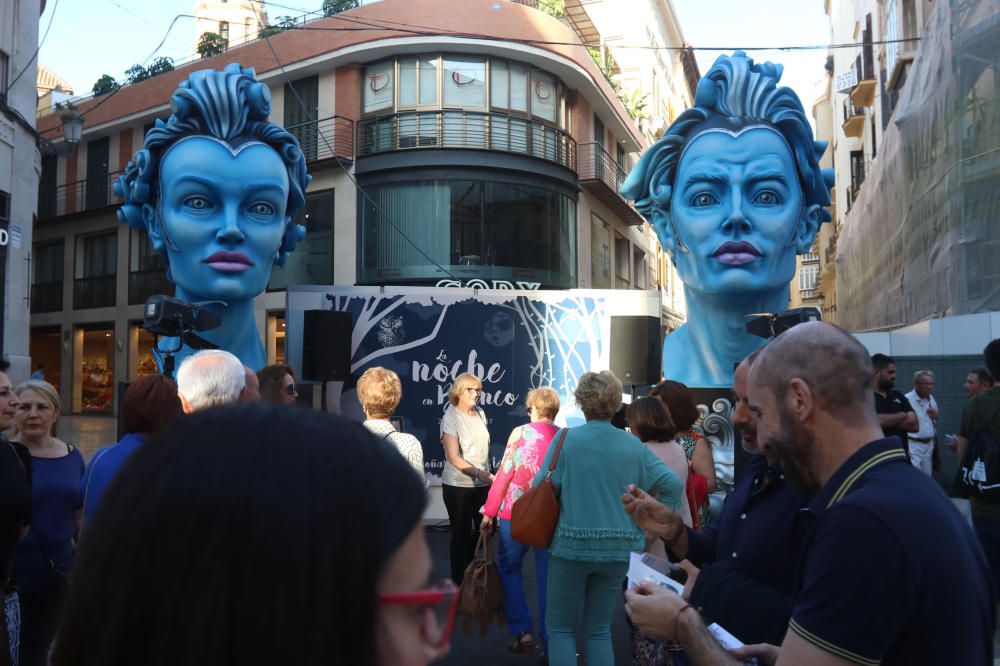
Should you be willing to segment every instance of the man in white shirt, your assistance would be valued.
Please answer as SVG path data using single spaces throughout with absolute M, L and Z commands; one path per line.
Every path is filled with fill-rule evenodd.
M 908 434 L 910 458 L 913 465 L 928 475 L 932 475 L 933 458 L 935 443 L 935 431 L 938 418 L 938 406 L 932 394 L 935 380 L 934 373 L 928 370 L 921 370 L 914 374 L 914 389 L 905 395 L 918 417 L 919 431 Z

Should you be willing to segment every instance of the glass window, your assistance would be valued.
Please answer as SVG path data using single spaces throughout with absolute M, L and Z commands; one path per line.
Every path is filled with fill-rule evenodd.
M 438 58 L 435 56 L 425 56 L 420 58 L 419 63 L 419 103 L 422 106 L 438 104 L 438 79 L 437 75 L 438 65 Z
M 510 103 L 510 79 L 508 65 L 506 61 L 500 60 L 491 60 L 491 106 L 501 108 L 508 108 Z
M 361 225 L 363 256 L 360 281 L 371 283 L 432 283 L 448 278 L 538 282 L 549 288 L 569 288 L 576 285 L 575 223 L 576 215 L 575 201 L 570 197 L 544 187 L 499 182 L 464 180 L 442 181 L 438 180 L 366 187 L 374 202 L 363 204 Z
M 399 99 L 398 103 L 400 107 L 410 107 L 416 105 L 417 95 L 417 80 L 418 62 L 416 58 L 404 58 L 399 60 Z
M 34 263 L 35 275 L 34 284 L 61 283 L 63 279 L 64 259 L 64 243 L 62 239 L 57 241 L 37 245 L 35 249 Z
M 78 331 L 82 338 L 82 357 L 79 368 L 79 393 L 81 400 L 78 410 L 87 413 L 111 413 L 115 388 L 114 377 L 114 328 L 99 328 Z
M 363 113 L 369 113 L 393 108 L 393 79 L 394 61 L 390 60 L 368 66 L 365 70 L 365 76 L 363 94 Z
M 510 63 L 509 73 L 510 81 L 510 110 L 527 113 L 528 109 L 528 71 L 525 66 L 515 63 Z
M 633 270 L 633 287 L 636 289 L 647 289 L 646 276 L 646 254 L 640 250 L 635 250 L 633 256 L 633 262 L 632 266 Z
M 615 244 L 615 266 L 616 288 L 625 288 L 629 287 L 630 267 L 630 244 L 628 240 L 616 233 L 614 242 Z
M 611 232 L 609 224 L 593 213 L 591 219 L 591 278 L 592 288 L 599 289 L 609 289 L 614 287 L 611 271 Z
M 537 70 L 532 70 L 531 77 L 531 111 L 533 116 L 552 122 L 557 122 L 558 99 L 558 90 L 554 78 L 550 75 Z
M 445 106 L 484 108 L 486 104 L 485 94 L 486 68 L 486 62 L 484 58 L 450 56 L 443 59 L 443 100 Z
M 304 238 L 289 255 L 284 267 L 273 267 L 268 287 L 269 291 L 284 289 L 290 285 L 307 284 L 317 284 L 324 285 L 333 283 L 333 260 L 334 240 L 333 235 L 334 213 L 334 190 L 307 193 L 305 210 L 297 216 L 295 221 L 306 228 L 306 234 Z
M 117 242 L 117 230 L 109 233 L 81 237 L 78 242 L 78 255 L 76 265 L 76 278 L 82 278 L 115 275 L 117 256 L 116 252 Z

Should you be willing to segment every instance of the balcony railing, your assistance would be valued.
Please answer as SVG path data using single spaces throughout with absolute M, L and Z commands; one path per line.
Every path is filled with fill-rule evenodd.
M 818 262 L 820 257 L 818 253 L 808 253 L 801 255 L 801 259 L 802 263 L 813 263 Z
M 500 151 L 537 157 L 576 171 L 576 142 L 563 130 L 545 123 L 505 114 L 465 111 L 432 111 L 428 112 L 406 112 L 365 118 L 357 123 L 357 156 L 361 157 L 400 150 L 444 148 Z
M 74 282 L 74 309 L 82 309 L 115 306 L 116 274 L 92 277 L 76 278 Z
M 864 111 L 862 107 L 857 106 L 851 102 L 849 98 L 845 98 L 843 105 L 843 115 L 844 119 L 842 128 L 846 136 L 851 137 L 861 137 L 864 129 Z
M 354 122 L 350 119 L 336 115 L 326 118 L 287 126 L 286 129 L 298 139 L 305 158 L 309 162 L 334 158 L 338 158 L 342 160 L 353 160 L 354 152 Z
M 129 305 L 143 304 L 151 296 L 160 294 L 174 297 L 175 285 L 168 280 L 164 268 L 151 269 L 131 271 L 129 275 L 128 296 Z
M 33 314 L 37 313 L 54 312 L 62 311 L 63 305 L 63 283 L 62 280 L 45 283 L 36 283 L 31 286 L 30 312 Z
M 110 173 L 100 174 L 87 179 L 81 180 L 50 188 L 39 189 L 38 216 L 40 221 L 77 212 L 92 210 L 122 203 L 121 199 L 114 194 L 113 185 L 123 172 L 118 171 Z
M 581 184 L 627 223 L 633 225 L 641 225 L 644 219 L 620 193 L 621 188 L 629 173 L 610 153 L 602 144 L 595 142 L 588 142 L 579 144 L 578 151 L 579 177 Z

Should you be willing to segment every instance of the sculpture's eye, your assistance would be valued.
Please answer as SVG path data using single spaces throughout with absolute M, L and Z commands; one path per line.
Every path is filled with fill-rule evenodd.
M 259 202 L 254 204 L 250 208 L 250 212 L 259 216 L 270 216 L 274 214 L 275 210 L 271 204 L 264 202 Z
M 211 203 L 205 196 L 195 195 L 187 198 L 183 203 L 186 207 L 199 211 L 206 210 L 211 207 Z
M 775 192 L 766 190 L 759 193 L 754 197 L 753 202 L 754 203 L 767 206 L 776 205 L 780 203 L 778 196 Z
M 704 207 L 713 205 L 717 203 L 717 201 L 714 196 L 708 193 L 699 193 L 692 199 L 692 205 L 696 207 Z

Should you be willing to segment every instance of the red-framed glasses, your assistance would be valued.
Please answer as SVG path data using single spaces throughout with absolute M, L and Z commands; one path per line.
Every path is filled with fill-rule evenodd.
M 423 607 L 422 634 L 429 645 L 436 648 L 442 648 L 448 646 L 456 621 L 459 599 L 457 586 L 449 579 L 433 582 L 428 588 L 407 592 L 378 595 L 379 604 L 415 606 Z

